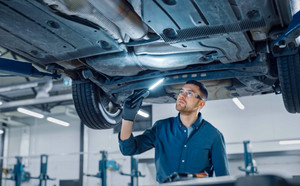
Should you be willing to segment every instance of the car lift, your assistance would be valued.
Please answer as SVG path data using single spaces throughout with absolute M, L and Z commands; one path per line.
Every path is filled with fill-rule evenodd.
M 292 19 L 286 31 L 277 38 L 272 44 L 272 48 L 275 57 L 281 56 L 292 55 L 297 53 L 298 51 L 297 44 L 295 40 L 296 38 L 300 36 L 300 11 L 298 11 L 298 12 L 294 14 Z
M 257 168 L 254 164 L 255 164 L 253 158 L 250 147 L 249 148 L 250 142 L 251 141 L 243 141 L 244 149 L 244 154 L 245 168 L 239 167 L 239 171 L 240 170 L 246 173 L 246 176 L 253 175 L 258 173 Z
M 22 182 L 27 182 L 31 180 L 29 179 L 38 179 L 39 181 L 39 186 L 46 186 L 47 184 L 47 180 L 56 180 L 48 177 L 47 173 L 48 155 L 41 155 L 40 174 L 38 177 L 31 177 L 30 172 L 25 171 L 24 169 L 24 165 L 22 163 L 22 157 L 17 156 L 16 158 L 17 162 L 14 166 L 14 167 L 13 171 L 10 171 L 9 174 L 14 174 L 9 178 L 3 178 L 7 180 L 11 180 L 15 181 L 15 186 L 20 186 Z
M 107 169 L 114 170 L 116 171 L 120 169 L 120 165 L 115 161 L 111 160 L 107 160 L 107 152 L 105 151 L 100 151 L 100 152 L 102 155 L 102 160 L 99 161 L 99 171 L 96 175 L 90 174 L 85 174 L 86 176 L 91 177 L 101 178 L 101 183 L 102 186 L 106 186 L 107 184 Z
M 129 174 L 125 174 L 127 173 L 120 172 L 120 174 L 126 176 L 130 176 L 131 178 L 130 186 L 138 186 L 138 177 L 145 177 L 145 175 L 142 175 L 140 171 L 138 171 L 138 160 L 132 157 L 134 156 L 131 156 L 131 157 L 131 173 Z
M 105 151 L 100 151 L 100 152 L 102 155 L 102 160 L 99 161 L 99 171 L 98 173 L 94 175 L 90 174 L 85 174 L 86 176 L 91 177 L 101 178 L 102 186 L 106 186 L 107 184 L 107 169 L 118 171 L 120 168 L 120 166 L 116 161 L 112 160 L 107 160 L 107 152 Z M 129 174 L 123 173 L 121 170 L 120 174 L 125 176 L 129 176 L 131 177 L 131 181 L 130 186 L 138 186 L 138 177 L 144 177 L 146 176 L 142 175 L 140 171 L 138 171 L 138 160 L 137 160 L 131 156 L 131 173 Z
M 60 74 L 59 76 L 55 70 L 53 74 L 50 73 L 42 72 L 35 68 L 31 63 L 8 59 L 4 58 L 0 58 L 0 72 L 3 73 L 11 75 L 22 76 L 42 77 L 46 77 L 46 76 L 54 78 L 52 79 L 56 79 L 60 78 Z

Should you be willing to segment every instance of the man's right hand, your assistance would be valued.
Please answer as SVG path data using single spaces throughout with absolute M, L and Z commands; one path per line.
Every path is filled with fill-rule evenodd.
M 136 94 L 134 94 L 130 96 L 126 99 L 125 100 L 123 108 L 123 113 L 122 118 L 125 120 L 130 121 L 134 121 L 136 115 L 142 104 L 143 98 L 139 99 L 133 108 L 131 104 L 132 98 L 133 100 Z

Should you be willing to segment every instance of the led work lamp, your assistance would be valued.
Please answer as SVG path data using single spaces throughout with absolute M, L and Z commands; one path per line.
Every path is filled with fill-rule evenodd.
M 164 81 L 164 78 L 161 79 L 154 84 L 149 88 L 148 89 L 144 89 L 138 92 L 134 98 L 133 97 L 131 103 L 131 107 L 132 109 L 141 98 L 145 98 L 149 96 L 150 94 L 150 90 L 153 90 L 155 88 Z

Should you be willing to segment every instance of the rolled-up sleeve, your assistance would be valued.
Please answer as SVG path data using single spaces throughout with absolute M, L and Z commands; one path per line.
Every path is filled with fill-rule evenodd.
M 215 137 L 211 152 L 211 156 L 214 169 L 216 177 L 217 176 L 224 176 L 229 175 L 228 164 L 228 160 L 226 152 L 225 143 L 223 135 L 220 133 Z
M 118 137 L 119 139 L 119 144 L 120 150 L 123 155 L 133 155 L 142 153 L 154 147 L 155 145 L 155 128 L 156 130 L 155 124 L 151 129 L 147 129 L 144 133 L 135 137 L 131 134 L 131 136 L 127 139 L 125 140 L 121 140 L 120 137 L 120 132 Z

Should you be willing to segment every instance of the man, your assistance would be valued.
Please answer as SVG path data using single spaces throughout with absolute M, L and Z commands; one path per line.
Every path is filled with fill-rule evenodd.
M 228 167 L 228 163 L 223 135 L 214 127 L 208 122 L 202 118 L 200 111 L 205 105 L 208 95 L 206 87 L 201 83 L 190 79 L 179 91 L 176 104 L 176 108 L 179 112 L 178 116 L 157 121 L 152 128 L 147 130 L 141 135 L 133 137 L 132 132 L 133 121 L 142 103 L 141 99 L 134 108 L 130 108 L 128 99 L 125 101 L 123 113 L 122 126 L 119 138 L 120 149 L 123 155 L 132 155 L 142 153 L 154 147 L 155 149 L 155 161 L 157 181 L 161 183 L 174 172 L 181 173 L 199 173 L 206 172 L 211 177 L 214 171 L 216 176 L 222 176 L 229 175 Z

